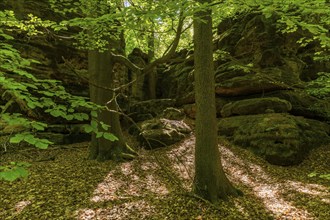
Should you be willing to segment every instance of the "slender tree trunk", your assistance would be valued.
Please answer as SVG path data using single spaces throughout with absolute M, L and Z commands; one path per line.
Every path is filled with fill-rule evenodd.
M 148 75 L 148 95 L 147 95 L 149 99 L 156 99 L 156 94 L 157 72 L 156 68 L 153 68 Z M 148 52 L 148 56 L 149 64 L 154 59 L 155 53 L 154 55 L 155 43 L 154 32 L 152 31 L 153 32 L 149 35 L 148 44 L 148 48 L 149 48 Z
M 227 178 L 223 170 L 221 162 L 220 153 L 218 148 L 217 133 L 216 111 L 215 102 L 215 84 L 214 75 L 212 39 L 212 25 L 211 10 L 196 12 L 194 22 L 194 51 L 195 73 L 195 96 L 197 109 L 196 122 L 196 136 L 195 159 L 195 168 L 194 191 L 197 195 L 214 203 L 222 199 L 227 199 L 227 195 L 237 195 L 238 191 L 233 187 Z M 211 2 L 208 0 L 199 0 L 200 3 Z

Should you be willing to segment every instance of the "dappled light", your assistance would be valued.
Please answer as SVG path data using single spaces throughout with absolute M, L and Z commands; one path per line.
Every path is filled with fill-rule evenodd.
M 285 187 L 289 190 L 294 190 L 301 193 L 307 194 L 313 197 L 318 198 L 323 202 L 329 204 L 330 204 L 330 189 L 322 185 L 316 184 L 308 184 L 295 181 L 291 181 L 289 180 L 285 182 Z
M 15 204 L 16 215 L 17 214 L 18 214 L 22 212 L 27 206 L 31 204 L 31 201 L 27 200 L 23 201 L 21 201 Z
M 90 209 L 83 209 L 76 212 L 77 218 L 77 219 L 81 220 L 104 219 L 109 219 L 124 220 L 128 219 L 134 214 L 137 218 L 144 219 L 154 213 L 154 211 L 153 207 L 146 202 L 144 201 L 137 201 L 133 202 L 127 202 L 122 204 L 116 205 L 115 205 L 110 208 L 104 209 L 106 208 Z
M 130 220 L 168 219 L 215 220 L 330 220 L 330 75 L 329 68 L 330 36 L 329 32 L 330 4 L 326 0 L 260 1 L 171 0 L 165 1 L 126 0 L 122 1 L 98 0 L 58 0 L 20 1 L 0 0 L 0 220 Z
M 266 210 L 269 210 L 276 219 L 314 219 L 313 215 L 308 211 L 294 205 L 294 203 L 284 196 L 287 191 L 292 190 L 318 198 L 324 202 L 328 202 L 329 192 L 327 187 L 317 184 L 310 184 L 291 180 L 283 181 L 271 175 L 260 165 L 235 154 L 229 147 L 221 146 L 222 161 L 224 168 L 230 179 L 236 185 L 243 185 L 252 191 L 256 198 L 259 198 Z M 94 202 L 103 202 L 109 200 L 142 199 L 146 192 L 151 193 L 159 197 L 166 195 L 170 192 L 157 173 L 161 167 L 154 162 L 135 162 L 133 161 L 122 164 L 110 172 L 102 183 L 99 184 L 91 199 Z M 166 152 L 169 159 L 171 168 L 175 174 L 180 178 L 186 190 L 190 192 L 193 178 L 194 146 L 195 139 L 192 135 Z M 118 219 L 124 219 L 131 206 L 118 205 L 115 209 L 103 210 L 93 210 L 91 209 L 79 210 L 79 219 L 92 219 L 105 218 L 108 216 L 117 215 Z M 240 204 L 239 200 L 234 200 L 235 208 L 244 216 L 249 216 L 248 211 L 245 207 Z M 143 213 L 147 213 L 155 211 L 158 207 L 151 208 L 153 204 L 148 204 L 140 200 L 139 207 L 144 205 L 148 208 L 143 208 Z
M 313 219 L 310 214 L 305 210 L 300 209 L 294 206 L 291 202 L 287 201 L 282 197 L 281 192 L 286 189 L 285 184 L 281 184 L 275 179 L 265 173 L 261 167 L 248 161 L 244 161 L 237 156 L 231 151 L 227 147 L 222 147 L 221 151 L 223 158 L 223 165 L 232 181 L 238 183 L 242 183 L 252 189 L 256 196 L 260 198 L 263 202 L 266 208 L 272 212 L 276 218 L 303 219 Z
M 118 167 L 110 172 L 104 180 L 104 181 L 99 184 L 93 194 L 91 201 L 96 202 L 111 201 L 123 199 L 127 199 L 137 197 L 141 197 L 148 193 L 153 193 L 157 196 L 168 194 L 169 192 L 165 185 L 161 182 L 155 173 L 155 167 L 159 167 L 158 166 L 149 162 L 139 164 L 134 161 L 132 162 L 127 162 L 122 164 Z

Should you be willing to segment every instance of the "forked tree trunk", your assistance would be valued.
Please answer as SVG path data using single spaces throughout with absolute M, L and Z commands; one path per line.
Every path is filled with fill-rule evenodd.
M 220 153 L 218 148 L 217 133 L 216 111 L 215 102 L 215 85 L 213 59 L 212 36 L 212 25 L 211 10 L 196 12 L 194 22 L 194 51 L 195 73 L 195 96 L 197 109 L 196 122 L 196 135 L 195 158 L 195 164 L 194 191 L 197 195 L 214 203 L 222 199 L 227 199 L 227 195 L 237 195 L 238 191 L 234 188 L 227 178 L 223 170 L 221 162 Z M 207 0 L 200 0 L 199 3 L 211 2 Z

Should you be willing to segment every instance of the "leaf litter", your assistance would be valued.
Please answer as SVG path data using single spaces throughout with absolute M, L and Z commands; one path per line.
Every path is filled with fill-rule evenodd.
M 35 149 L 31 149 L 29 158 L 19 151 L 1 155 L 1 161 L 26 161 L 32 164 L 30 176 L 26 179 L 14 182 L 1 182 L 0 219 L 76 219 L 80 220 L 97 219 L 321 219 L 329 219 L 330 213 L 329 206 L 330 202 L 329 181 L 316 177 L 307 177 L 312 172 L 324 173 L 327 169 L 327 159 L 330 155 L 329 145 L 312 151 L 309 157 L 300 166 L 286 167 L 273 166 L 248 151 L 231 145 L 224 140 L 220 140 L 220 148 L 224 170 L 233 184 L 244 192 L 244 196 L 232 198 L 227 202 L 221 202 L 215 206 L 190 196 L 194 173 L 194 135 L 181 142 L 166 148 L 150 151 L 140 150 L 140 155 L 133 161 L 122 163 L 115 163 L 111 161 L 100 163 L 86 159 L 88 154 L 87 143 L 76 144 L 61 148 L 42 151 Z M 50 161 L 35 162 L 31 155 L 36 155 L 37 158 L 42 157 L 54 156 L 56 160 Z

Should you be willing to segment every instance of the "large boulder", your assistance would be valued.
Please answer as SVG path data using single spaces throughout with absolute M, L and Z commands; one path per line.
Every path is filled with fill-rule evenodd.
M 170 107 L 168 108 L 167 108 L 163 111 L 162 116 L 164 118 L 171 120 L 182 120 L 185 118 L 185 114 L 184 111 L 181 110 L 176 108 Z
M 280 90 L 289 90 L 293 88 L 292 85 L 298 85 L 302 86 L 298 76 L 287 71 L 282 68 L 275 68 L 277 67 L 261 69 L 252 68 L 249 70 L 241 69 L 237 69 L 234 64 L 228 62 L 228 65 L 222 66 L 217 70 L 216 75 L 216 86 L 215 91 L 217 95 L 224 96 L 230 96 L 228 97 L 256 94 Z
M 244 148 L 250 149 L 250 150 L 266 159 L 270 163 L 278 165 L 292 165 L 300 163 L 308 153 L 312 149 L 324 144 L 330 143 L 330 125 L 314 120 L 282 113 L 272 113 L 270 114 L 248 115 L 225 118 L 221 119 L 218 124 L 219 131 L 219 135 L 223 136 L 233 143 Z
M 187 124 L 182 121 L 165 119 L 166 118 L 158 118 L 149 120 L 140 123 L 140 136 L 145 144 L 147 149 L 152 149 L 167 146 L 175 143 L 181 140 L 188 134 L 191 132 L 191 128 Z
M 143 101 L 139 102 L 136 102 L 131 105 L 129 110 L 130 114 L 130 117 L 136 122 L 142 121 L 154 118 L 155 117 L 162 114 L 165 109 L 171 107 L 175 105 L 175 100 L 171 99 L 153 99 L 151 100 Z
M 309 118 L 317 119 L 330 122 L 330 104 L 329 100 L 324 99 L 320 99 L 316 97 L 312 96 L 308 94 L 303 90 L 295 90 L 293 91 L 277 91 L 266 94 L 265 95 L 265 96 L 270 97 L 278 97 L 278 98 L 286 100 L 290 102 L 292 106 L 292 110 L 290 112 L 291 114 L 299 116 L 303 116 Z
M 290 111 L 292 107 L 290 103 L 290 102 L 287 101 L 282 99 L 276 98 L 255 98 L 251 99 L 246 99 L 233 102 L 227 104 L 222 108 L 221 113 L 222 117 L 227 117 L 235 115 L 249 115 L 253 114 L 274 113 L 286 113 Z

